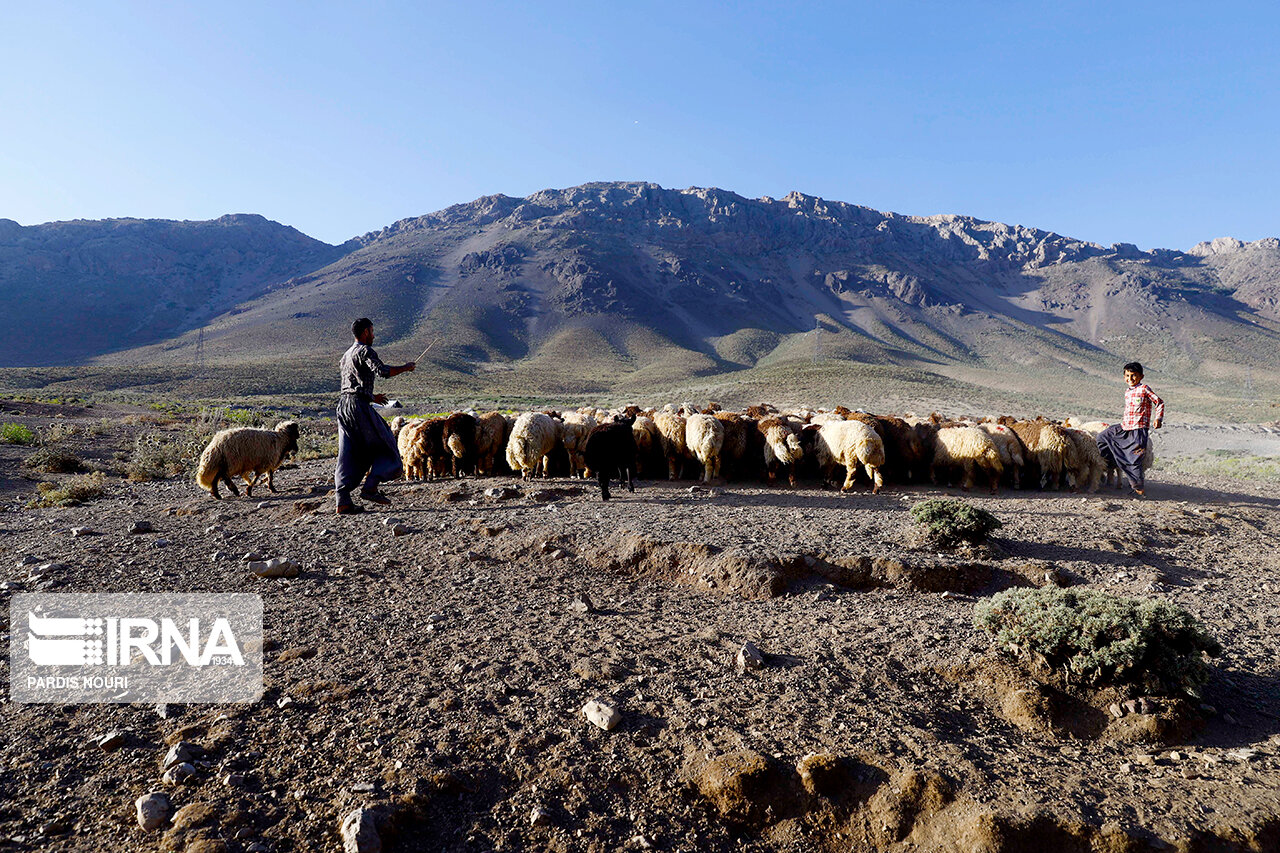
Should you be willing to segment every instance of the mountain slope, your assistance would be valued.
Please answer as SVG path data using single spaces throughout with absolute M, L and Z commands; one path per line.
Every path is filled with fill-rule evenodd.
M 1158 376 L 1207 397 L 1231 396 L 1247 381 L 1264 394 L 1280 387 L 1280 317 L 1276 316 L 1280 241 L 1214 241 L 1184 253 L 1119 244 L 1108 248 L 1045 231 L 957 216 L 909 217 L 793 193 L 782 199 L 749 199 L 718 189 L 669 190 L 648 183 L 599 183 L 516 198 L 492 196 L 398 223 L 334 249 L 341 257 L 271 286 L 203 326 L 206 368 L 255 370 L 273 390 L 322 390 L 332 384 L 331 370 L 353 316 L 372 316 L 387 360 L 411 359 L 430 340 L 439 340 L 421 371 L 398 387 L 462 389 L 511 394 L 640 393 L 732 376 L 743 386 L 788 388 L 797 370 L 834 365 L 855 390 L 860 377 L 922 376 L 1014 391 L 1046 387 L 1089 389 L 1114 382 L 1118 363 L 1138 357 Z M 97 359 L 103 370 L 190 366 L 198 336 L 190 332 L 170 340 Z
M 126 219 L 60 222 L 26 227 L 0 219 L 0 311 L 24 319 L 23 334 L 0 337 L 0 365 L 69 364 L 100 353 L 161 341 L 201 325 L 264 292 L 269 285 L 332 262 L 344 251 L 257 215 L 230 215 L 206 222 Z

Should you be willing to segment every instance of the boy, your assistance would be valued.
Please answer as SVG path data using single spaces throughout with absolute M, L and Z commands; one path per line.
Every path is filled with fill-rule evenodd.
M 1125 408 L 1121 423 L 1108 426 L 1097 436 L 1097 445 L 1104 460 L 1116 467 L 1131 483 L 1133 495 L 1144 496 L 1143 457 L 1149 446 L 1148 429 L 1161 429 L 1164 412 L 1164 402 L 1143 381 L 1143 366 L 1136 361 L 1124 365 L 1124 376 L 1128 389 L 1125 396 Z

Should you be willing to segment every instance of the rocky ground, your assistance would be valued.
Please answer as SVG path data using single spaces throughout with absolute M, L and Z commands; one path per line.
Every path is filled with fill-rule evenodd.
M 35 487 L 17 468 L 28 448 L 1 447 L 0 579 L 6 592 L 257 592 L 265 606 L 266 680 L 262 702 L 246 706 L 20 705 L 0 697 L 0 849 L 304 851 L 342 848 L 341 824 L 383 850 L 1153 850 L 1271 850 L 1280 848 L 1280 549 L 1279 500 L 1267 484 L 1158 474 L 1145 499 L 1024 492 L 969 496 L 1005 523 L 990 548 L 942 554 L 918 536 L 907 510 L 942 489 L 889 487 L 879 495 L 727 484 L 710 490 L 646 481 L 602 504 L 593 485 L 557 480 L 527 484 L 504 478 L 391 486 L 392 508 L 335 518 L 327 493 L 332 461 L 316 460 L 277 473 L 278 493 L 214 502 L 185 480 L 134 483 L 111 478 L 104 497 L 78 507 L 26 509 Z M 1138 713 L 1073 734 L 1047 718 L 1019 712 L 1014 694 L 1035 684 L 993 655 L 987 635 L 972 625 L 975 601 L 1013 584 L 1077 583 L 1131 596 L 1165 598 L 1192 611 L 1226 648 L 1202 697 L 1202 728 L 1181 742 L 1143 743 L 1123 731 Z M 245 568 L 249 551 L 298 563 L 297 578 L 258 578 Z M 153 831 L 140 829 L 135 802 L 150 791 L 165 792 L 172 806 Z M 194 775 L 179 784 L 161 780 L 172 745 L 186 749 Z M 607 731 L 583 714 L 592 699 L 618 719 Z M 150 521 L 151 532 L 129 533 L 134 521 Z

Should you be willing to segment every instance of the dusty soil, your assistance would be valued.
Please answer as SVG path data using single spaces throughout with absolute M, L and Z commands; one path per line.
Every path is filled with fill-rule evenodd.
M 1005 523 L 990 548 L 941 554 L 917 537 L 908 507 L 943 490 L 894 486 L 877 495 L 728 483 L 710 491 L 650 480 L 604 504 L 593 485 L 563 480 L 525 484 L 505 478 L 391 486 L 392 508 L 335 518 L 327 492 L 332 462 L 319 460 L 277 473 L 278 493 L 214 502 L 187 481 L 110 482 L 105 498 L 72 508 L 23 509 L 34 488 L 16 466 L 28 449 L 0 447 L 0 577 L 14 591 L 230 591 L 259 593 L 265 603 L 266 693 L 258 705 L 206 706 L 18 705 L 0 697 L 0 849 L 303 851 L 340 848 L 340 820 L 365 805 L 387 851 L 487 850 L 1272 850 L 1280 848 L 1280 557 L 1280 502 L 1264 485 L 1168 475 L 1150 482 L 1147 500 L 1024 491 L 969 496 Z M 1203 695 L 1199 730 L 1182 741 L 1154 744 L 1066 731 L 1010 697 L 1035 683 L 995 655 L 971 619 L 976 600 L 1013 584 L 1044 584 L 1046 575 L 1119 593 L 1166 598 L 1194 612 L 1226 648 Z M 193 780 L 177 787 L 161 784 L 161 762 L 169 745 L 183 739 L 204 749 Z M 168 790 L 179 813 L 160 831 L 144 834 L 134 818 L 134 801 L 149 790 Z M 239 557 L 249 551 L 297 560 L 303 572 L 294 579 L 253 577 Z M 589 724 L 581 710 L 594 697 L 615 705 L 623 720 L 609 732 Z M 26 554 L 67 567 L 35 584 L 18 561 Z M 747 640 L 763 651 L 765 667 L 739 672 L 735 659 Z M 94 739 L 114 729 L 128 732 L 121 748 L 103 752 Z M 387 518 L 403 521 L 412 532 L 393 537 Z M 134 520 L 151 521 L 152 533 L 129 535 Z M 484 495 L 493 486 L 517 491 L 504 500 Z M 103 535 L 72 538 L 78 524 Z

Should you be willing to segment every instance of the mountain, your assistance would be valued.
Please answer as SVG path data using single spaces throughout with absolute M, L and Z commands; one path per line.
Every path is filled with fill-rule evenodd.
M 687 388 L 729 395 L 821 393 L 836 383 L 852 402 L 902 386 L 961 395 L 978 386 L 1012 394 L 1091 399 L 1116 382 L 1119 364 L 1135 358 L 1148 364 L 1152 377 L 1179 386 L 1189 403 L 1280 390 L 1280 241 L 1215 240 L 1185 252 L 1098 245 L 1045 231 L 957 216 L 907 217 L 795 193 L 780 199 L 750 199 L 719 189 L 668 190 L 651 183 L 595 183 L 518 198 L 496 195 L 399 222 L 338 247 L 310 245 L 320 261 L 305 269 L 299 254 L 277 259 L 294 270 L 272 282 L 265 272 L 201 328 L 204 371 L 243 376 L 243 389 L 326 393 L 352 318 L 373 317 L 386 360 L 409 360 L 431 340 L 439 339 L 422 369 L 396 388 L 531 396 L 637 394 Z M 92 371 L 168 370 L 171 380 L 195 362 L 199 334 L 190 332 L 95 359 Z M 208 299 L 201 310 L 215 315 L 218 306 Z
M 268 286 L 336 260 L 345 250 L 317 241 L 292 228 L 255 215 L 229 215 L 207 222 L 125 219 L 59 222 L 23 227 L 10 220 L 0 220 L 0 308 L 6 316 L 23 318 L 22 334 L 0 337 L 0 366 L 68 364 L 107 352 L 163 341 L 198 326 L 265 292 Z

